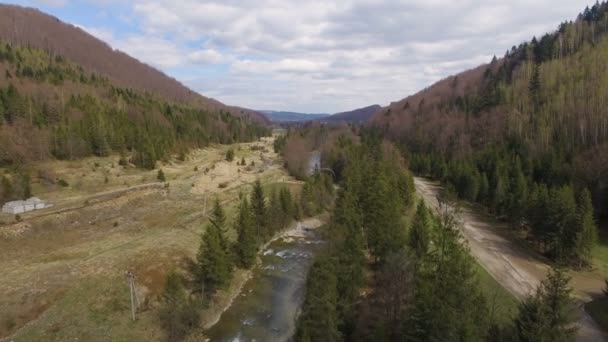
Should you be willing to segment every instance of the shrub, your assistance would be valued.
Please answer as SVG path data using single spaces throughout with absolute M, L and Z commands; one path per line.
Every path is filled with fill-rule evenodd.
M 182 277 L 175 272 L 172 272 L 168 275 L 163 296 L 163 305 L 159 314 L 162 327 L 166 330 L 168 341 L 178 341 L 187 336 L 189 332 L 198 327 L 200 320 L 200 313 L 198 309 L 200 306 L 197 302 L 190 300 L 184 287 Z
M 226 161 L 231 162 L 234 160 L 234 151 L 233 149 L 229 149 L 226 154 L 225 159 Z
M 228 182 L 221 182 L 223 183 L 219 183 L 218 186 L 219 188 L 223 188 L 222 189 L 227 187 L 228 186 Z
M 166 178 L 164 172 L 163 173 L 162 169 L 159 169 L 158 173 L 157 174 L 157 180 L 161 182 L 165 182 L 166 180 Z
M 69 185 L 69 183 L 63 179 L 59 179 L 57 182 L 57 184 L 63 187 L 68 187 Z

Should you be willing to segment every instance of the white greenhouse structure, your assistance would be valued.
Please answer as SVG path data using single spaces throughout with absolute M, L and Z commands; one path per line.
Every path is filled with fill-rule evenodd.
M 26 200 L 13 201 L 5 203 L 2 209 L 2 213 L 13 214 L 18 214 L 34 210 L 52 207 L 53 205 L 40 199 L 36 197 L 32 197 Z

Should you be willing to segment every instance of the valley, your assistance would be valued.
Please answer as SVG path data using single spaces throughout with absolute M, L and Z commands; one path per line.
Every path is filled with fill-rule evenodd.
M 233 211 L 240 193 L 247 190 L 256 179 L 261 179 L 265 187 L 287 184 L 292 187 L 299 187 L 283 170 L 276 154 L 272 152 L 272 139 L 265 138 L 259 142 L 215 147 L 192 151 L 184 162 L 173 160 L 161 166 L 167 182 L 157 182 L 157 170 L 149 171 L 120 167 L 117 156 L 105 158 L 93 158 L 72 162 L 50 162 L 39 166 L 46 170 L 51 170 L 71 185 L 65 188 L 44 190 L 44 185 L 34 184 L 35 194 L 56 204 L 53 208 L 22 214 L 17 223 L 14 217 L 3 214 L 0 219 L 6 223 L 0 227 L 0 261 L 3 272 L 0 277 L 2 316 L 1 335 L 15 341 L 27 341 L 43 334 L 51 340 L 80 339 L 159 339 L 162 333 L 156 312 L 159 295 L 163 288 L 166 274 L 172 268 L 185 267 L 198 248 L 203 225 L 214 198 L 218 197 L 230 215 Z M 142 306 L 135 322 L 130 322 L 128 284 L 124 275 L 127 270 L 135 272 L 138 297 Z M 224 161 L 228 148 L 235 149 L 235 162 Z M 243 159 L 257 166 L 236 166 Z M 110 181 L 104 183 L 104 174 L 109 175 Z M 234 279 L 244 278 L 241 271 Z
M 608 342 L 608 44 L 608 1 L 554 0 L 549 2 L 345 1 L 126 1 L 14 0 L 17 4 L 0 4 L 0 305 L 0 342 L 127 341 L 461 342 Z

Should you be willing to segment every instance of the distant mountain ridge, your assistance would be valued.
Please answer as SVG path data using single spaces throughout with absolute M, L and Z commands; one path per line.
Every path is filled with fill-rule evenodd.
M 324 121 L 339 122 L 365 123 L 373 117 L 373 115 L 383 108 L 379 105 L 373 105 L 357 109 L 350 111 L 339 113 L 334 114 L 329 117 L 324 119 Z
M 262 110 L 258 112 L 260 112 L 273 122 L 296 122 L 309 121 L 321 119 L 326 118 L 330 116 L 330 114 L 313 114 L 293 112 L 284 111 Z
M 374 114 L 383 108 L 377 104 L 349 111 L 333 114 L 312 114 L 292 112 L 283 111 L 261 110 L 260 112 L 267 116 L 267 118 L 273 122 L 280 123 L 317 121 L 326 122 L 340 122 L 363 123 L 368 121 Z

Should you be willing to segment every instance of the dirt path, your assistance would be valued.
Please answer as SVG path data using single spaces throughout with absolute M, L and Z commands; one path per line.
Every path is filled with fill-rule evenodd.
M 459 208 L 458 218 L 461 223 L 461 228 L 470 248 L 471 253 L 489 273 L 505 288 L 520 300 L 531 294 L 546 275 L 549 265 L 540 256 L 510 240 L 505 233 L 508 228 L 504 223 L 498 222 L 490 217 L 476 212 L 469 207 Z M 570 284 L 574 290 L 574 294 L 581 304 L 581 316 L 579 320 L 579 333 L 577 341 L 608 341 L 608 337 L 595 323 L 584 310 L 582 304 L 600 295 L 604 285 L 603 280 L 600 276 L 589 272 L 576 272 L 570 271 L 569 275 L 572 279 Z M 440 207 L 437 198 L 441 189 L 438 184 L 421 178 L 414 178 L 417 191 L 428 205 L 436 210 Z

